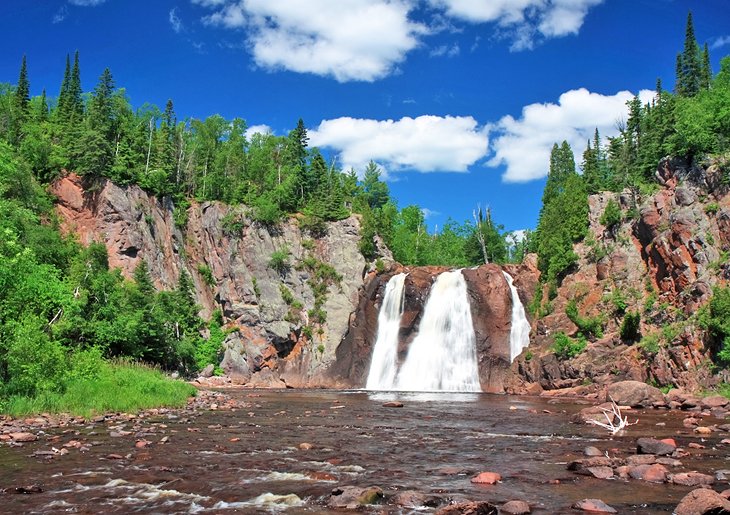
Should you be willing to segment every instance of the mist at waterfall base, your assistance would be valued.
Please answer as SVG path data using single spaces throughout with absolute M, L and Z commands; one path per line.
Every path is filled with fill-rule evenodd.
M 378 329 L 366 385 L 366 390 L 387 391 L 441 392 L 481 392 L 477 361 L 476 342 L 466 282 L 460 270 L 443 272 L 436 279 L 430 290 L 416 336 L 410 344 L 407 355 L 402 364 L 398 367 L 399 332 L 404 303 L 405 273 L 394 275 L 387 284 L 378 318 Z M 510 358 L 511 362 L 529 343 L 530 326 L 511 276 L 503 273 L 511 291 L 512 309 L 510 343 Z

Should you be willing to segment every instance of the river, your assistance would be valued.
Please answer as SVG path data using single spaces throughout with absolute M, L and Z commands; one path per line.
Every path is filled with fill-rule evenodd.
M 623 513 L 670 513 L 691 487 L 637 481 L 600 480 L 567 472 L 566 463 L 581 457 L 585 446 L 594 446 L 614 457 L 634 454 L 637 437 L 672 437 L 685 449 L 690 442 L 700 443 L 705 449 L 692 449 L 678 471 L 697 470 L 708 472 L 730 467 L 718 433 L 702 439 L 682 426 L 683 413 L 666 411 L 630 412 L 629 417 L 640 422 L 614 438 L 601 428 L 569 423 L 570 415 L 585 406 L 536 398 L 479 394 L 375 393 L 358 391 L 298 390 L 234 390 L 225 392 L 239 401 L 239 408 L 224 410 L 172 411 L 155 416 L 123 421 L 116 419 L 46 430 L 37 441 L 18 447 L 0 445 L 0 513 L 265 513 L 312 514 L 341 513 L 326 505 L 332 489 L 343 486 L 380 486 L 386 495 L 385 504 L 365 510 L 371 513 L 416 513 L 389 501 L 396 492 L 414 490 L 444 501 L 473 500 L 497 504 L 516 499 L 528 501 L 534 513 L 568 513 L 572 503 L 583 498 L 599 498 Z M 502 482 L 489 486 L 471 484 L 470 479 L 481 470 L 499 472 Z M 402 401 L 404 407 L 384 407 L 391 400 Z M 36 493 L 15 493 L 19 487 Z

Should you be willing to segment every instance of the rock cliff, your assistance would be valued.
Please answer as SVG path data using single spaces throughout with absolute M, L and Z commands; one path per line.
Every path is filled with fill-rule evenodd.
M 663 387 L 680 387 L 691 391 L 712 384 L 710 356 L 702 329 L 698 325 L 697 310 L 710 299 L 713 286 L 726 283 L 730 276 L 730 197 L 725 172 L 719 161 L 708 162 L 704 167 L 692 167 L 681 161 L 666 159 L 661 162 L 656 174 L 661 186 L 653 194 L 603 193 L 589 197 L 590 236 L 574 248 L 580 259 L 555 291 L 543 290 L 542 318 L 537 321 L 530 350 L 515 362 L 514 369 L 521 378 L 510 386 L 514 392 L 554 390 L 565 393 L 587 394 L 599 391 L 603 385 L 622 380 L 635 380 Z M 559 360 L 550 349 L 556 333 L 562 331 L 573 337 L 578 336 L 579 328 L 566 312 L 572 301 L 580 317 L 599 321 L 603 328 L 602 334 L 590 337 L 585 351 L 571 359 Z M 601 224 L 601 217 L 610 201 L 618 202 L 622 210 L 623 220 L 610 228 Z M 638 334 L 621 336 L 621 326 L 628 313 L 640 315 Z
M 108 248 L 110 266 L 119 267 L 128 278 L 141 260 L 146 260 L 152 278 L 158 288 L 173 289 L 183 269 L 192 277 L 203 317 L 207 319 L 215 309 L 221 309 L 229 334 L 225 342 L 221 365 L 234 382 L 265 386 L 314 386 L 330 384 L 325 372 L 333 363 L 336 351 L 349 326 L 351 315 L 357 307 L 359 291 L 367 265 L 358 249 L 360 222 L 356 216 L 327 225 L 326 235 L 314 239 L 302 233 L 295 217 L 287 220 L 274 231 L 253 223 L 244 210 L 215 202 L 194 203 L 181 214 L 168 199 L 159 200 L 135 186 L 121 187 L 103 180 L 87 186 L 79 176 L 71 174 L 55 183 L 52 189 L 58 200 L 57 208 L 64 230 L 75 233 L 82 243 L 101 242 Z

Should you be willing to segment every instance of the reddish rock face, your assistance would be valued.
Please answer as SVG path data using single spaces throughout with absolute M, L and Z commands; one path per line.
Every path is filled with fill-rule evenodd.
M 474 269 L 466 269 L 462 272 L 466 280 L 469 295 L 476 340 L 476 346 L 481 384 L 483 391 L 502 394 L 510 365 L 510 336 L 512 303 L 509 287 L 499 266 L 491 264 Z

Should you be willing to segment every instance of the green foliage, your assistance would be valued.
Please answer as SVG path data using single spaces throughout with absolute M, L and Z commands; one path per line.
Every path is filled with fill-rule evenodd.
M 628 304 L 627 300 L 622 290 L 616 287 L 611 293 L 610 300 L 614 307 L 614 310 L 617 315 L 623 315 L 626 311 Z
M 208 325 L 209 335 L 208 339 L 199 338 L 195 350 L 194 358 L 197 370 L 201 370 L 210 364 L 217 366 L 221 360 L 222 345 L 228 333 L 222 329 L 222 314 L 220 310 L 215 310 Z
M 121 412 L 134 413 L 142 409 L 157 407 L 183 407 L 189 398 L 195 394 L 195 388 L 187 383 L 171 380 L 158 370 L 141 364 L 127 361 L 110 362 L 102 361 L 93 377 L 79 378 L 66 384 L 62 391 L 45 391 L 35 396 L 21 395 L 11 395 L 4 400 L 2 411 L 17 417 L 43 413 L 69 413 L 73 415 L 87 417 L 106 412 Z
M 639 312 L 627 312 L 620 326 L 620 338 L 624 341 L 634 341 L 638 339 L 640 335 L 640 324 L 641 316 Z
M 655 332 L 643 336 L 638 345 L 646 354 L 651 355 L 655 355 L 659 352 L 660 348 L 660 335 Z
M 567 303 L 565 312 L 569 319 L 576 325 L 583 336 L 587 338 L 601 338 L 603 335 L 603 320 L 601 316 L 589 317 L 585 317 L 581 316 L 578 309 L 576 300 L 572 299 Z
M 554 341 L 551 349 L 559 360 L 564 360 L 571 359 L 581 354 L 587 345 L 587 342 L 585 338 L 581 336 L 575 340 L 566 335 L 564 332 L 557 332 L 554 337 Z
M 700 318 L 700 322 L 707 330 L 709 334 L 711 344 L 715 352 L 717 360 L 720 364 L 726 366 L 730 365 L 730 287 L 716 287 L 713 292 L 713 295 L 709 303 L 709 309 L 704 312 Z
M 212 271 L 210 267 L 203 263 L 199 263 L 196 268 L 198 273 L 207 286 L 213 287 L 216 285 L 216 281 Z
M 607 204 L 600 218 L 600 223 L 610 230 L 620 223 L 622 218 L 621 210 L 619 204 L 615 200 L 611 199 Z
M 718 204 L 716 202 L 713 202 L 706 204 L 704 208 L 705 213 L 709 215 L 715 215 L 717 212 L 719 208 Z
M 290 256 L 290 252 L 287 246 L 282 248 L 275 251 L 271 254 L 268 264 L 269 268 L 275 270 L 279 275 L 284 276 L 286 275 L 291 267 L 289 260 Z

